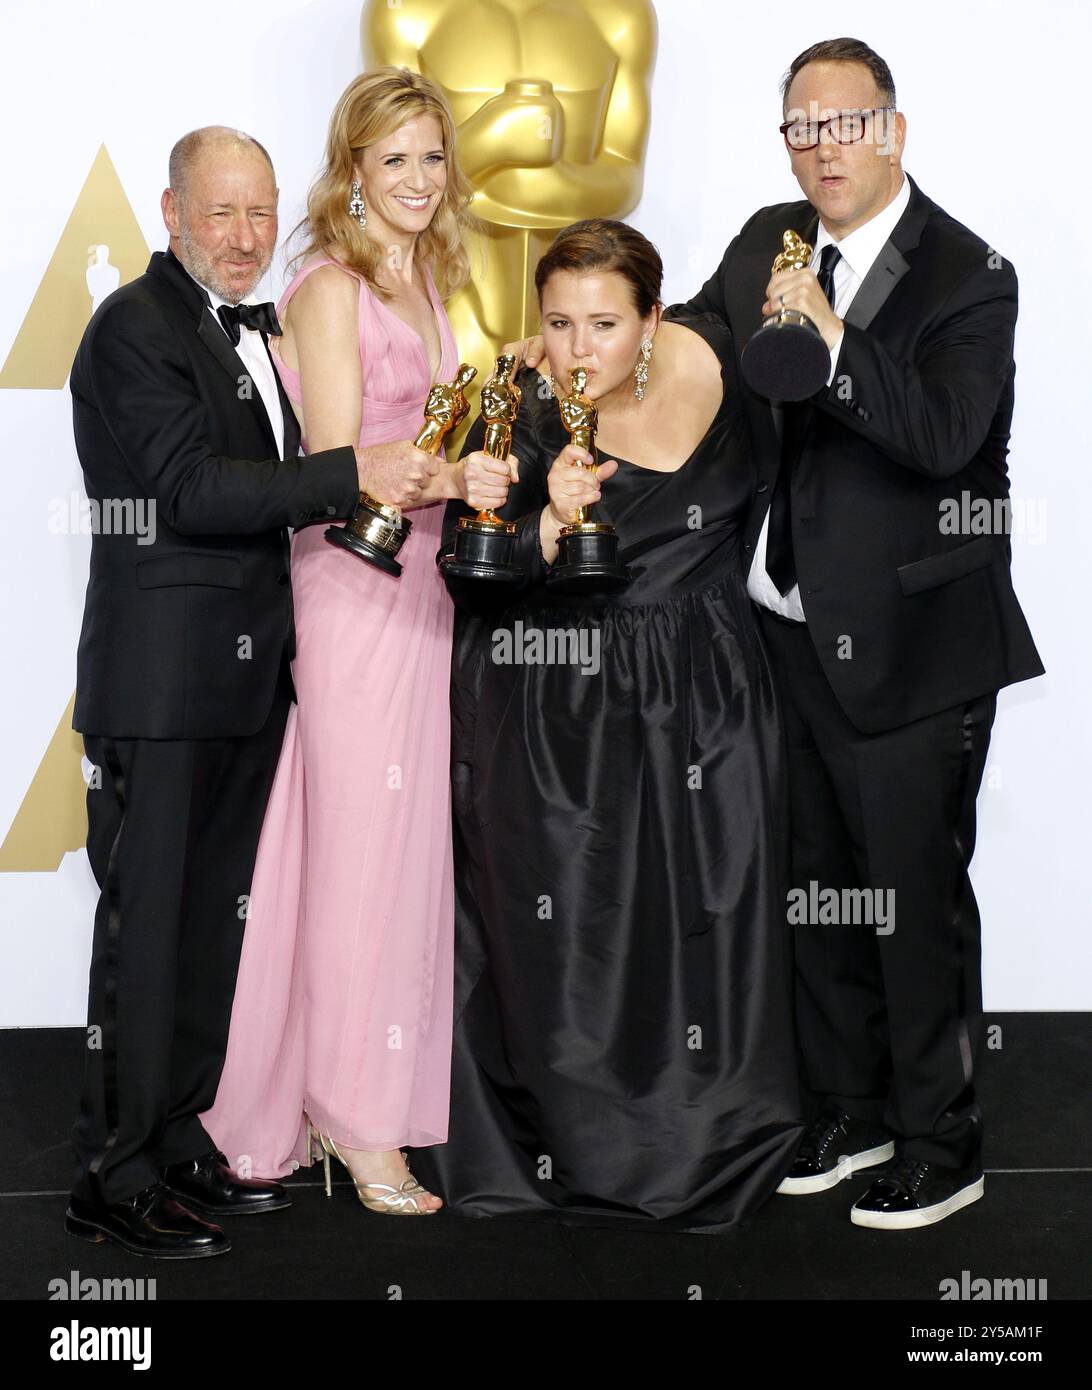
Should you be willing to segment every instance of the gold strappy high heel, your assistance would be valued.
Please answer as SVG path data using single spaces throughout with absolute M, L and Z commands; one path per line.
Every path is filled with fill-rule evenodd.
M 320 1144 L 324 1173 L 326 1197 L 332 1197 L 330 1166 L 330 1155 L 336 1157 L 350 1174 L 359 1201 L 369 1210 L 384 1214 L 411 1215 L 432 1215 L 437 1209 L 420 1206 L 416 1197 L 426 1191 L 411 1173 L 397 1188 L 387 1184 L 358 1182 L 331 1137 L 316 1129 L 306 1116 L 308 1156 L 313 1160 L 316 1156 L 313 1142 L 317 1138 Z M 369 1189 L 384 1195 L 368 1196 L 364 1189 Z

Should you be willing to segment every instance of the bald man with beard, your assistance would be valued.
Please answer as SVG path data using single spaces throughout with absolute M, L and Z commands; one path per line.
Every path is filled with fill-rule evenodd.
M 362 490 L 400 505 L 412 500 L 439 464 L 408 445 L 337 448 L 300 457 L 300 428 L 269 357 L 268 335 L 280 333 L 273 305 L 248 302 L 271 261 L 277 237 L 277 188 L 269 155 L 253 138 L 220 126 L 189 133 L 175 145 L 161 205 L 170 249 L 154 254 L 145 274 L 107 297 L 88 324 L 71 372 L 75 440 L 89 498 L 152 520 L 140 533 L 94 534 L 79 655 L 74 725 L 96 770 L 88 790 L 88 855 L 99 886 L 89 987 L 88 1046 L 81 1109 L 74 1133 L 76 1178 L 65 1222 L 68 1233 L 157 1258 L 199 1258 L 225 1253 L 231 1245 L 214 1218 L 279 1210 L 291 1204 L 281 1185 L 235 1176 L 197 1118 L 215 1099 L 223 1061 L 258 838 L 291 700 L 294 641 L 288 527 L 350 516 Z

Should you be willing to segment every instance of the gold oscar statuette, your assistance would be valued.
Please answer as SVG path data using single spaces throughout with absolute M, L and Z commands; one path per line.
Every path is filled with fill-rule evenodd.
M 811 398 L 825 383 L 830 371 L 830 354 L 816 325 L 801 311 L 782 306 L 766 319 L 746 345 L 740 359 L 741 368 L 748 385 L 758 394 L 774 401 L 793 402 Z M 786 270 L 807 269 L 814 249 L 793 230 L 783 232 L 783 248 L 773 261 L 771 274 Z
M 442 574 L 465 578 L 513 582 L 521 578 L 521 571 L 512 560 L 517 529 L 514 523 L 504 521 L 491 509 L 483 509 L 474 517 L 461 516 L 456 531 L 453 551 L 440 560 Z M 512 429 L 522 400 L 522 392 L 510 378 L 516 361 L 510 353 L 496 357 L 493 373 L 482 387 L 480 399 L 482 417 L 486 424 L 483 451 L 498 459 L 506 459 L 511 451 Z
M 397 507 L 380 501 L 362 491 L 352 518 L 344 527 L 330 526 L 325 533 L 326 541 L 345 549 L 394 577 L 399 577 L 403 570 L 396 557 L 413 525 Z M 464 419 L 470 408 L 464 391 L 477 374 L 475 367 L 462 362 L 452 382 L 434 384 L 425 402 L 423 427 L 414 441 L 415 447 L 433 455 L 438 453 L 446 438 Z
M 624 587 L 631 579 L 628 569 L 618 558 L 619 538 L 612 524 L 588 520 L 588 508 L 582 506 L 576 510 L 572 523 L 562 528 L 559 539 L 558 557 L 546 580 L 548 589 L 564 593 L 579 593 L 610 590 Z M 598 420 L 597 408 L 586 395 L 587 373 L 584 367 L 573 367 L 570 373 L 571 388 L 569 395 L 559 399 L 561 418 L 573 444 L 587 451 L 592 457 L 591 471 L 595 472 L 595 438 Z

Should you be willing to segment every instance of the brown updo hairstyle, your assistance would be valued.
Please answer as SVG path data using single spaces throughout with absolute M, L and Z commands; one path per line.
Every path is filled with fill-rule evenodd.
M 653 244 L 636 229 L 623 222 L 609 219 L 584 219 L 562 229 L 539 261 L 535 273 L 535 285 L 540 304 L 545 284 L 554 273 L 561 271 L 582 272 L 599 271 L 619 273 L 629 282 L 633 302 L 641 318 L 647 317 L 660 301 L 663 273 L 661 257 Z

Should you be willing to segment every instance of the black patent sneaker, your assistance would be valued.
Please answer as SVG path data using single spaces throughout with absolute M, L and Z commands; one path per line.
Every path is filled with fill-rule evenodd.
M 829 1189 L 858 1170 L 886 1162 L 894 1157 L 894 1144 L 883 1129 L 853 1117 L 841 1110 L 828 1106 L 805 1132 L 792 1168 L 775 1191 L 787 1195 L 805 1195 Z
M 110 1241 L 133 1254 L 160 1259 L 193 1259 L 220 1255 L 230 1250 L 230 1242 L 219 1227 L 203 1220 L 173 1199 L 162 1183 L 154 1183 L 129 1198 L 117 1203 L 106 1204 L 71 1196 L 64 1226 L 69 1234 L 94 1242 Z
M 161 1170 L 164 1184 L 177 1200 L 200 1214 L 220 1217 L 267 1212 L 290 1207 L 292 1203 L 285 1188 L 275 1181 L 237 1177 L 228 1166 L 226 1156 L 220 1151 L 212 1151 L 195 1159 L 170 1165 Z
M 851 1208 L 851 1220 L 854 1224 L 875 1229 L 909 1229 L 934 1224 L 982 1197 L 984 1193 L 984 1177 L 980 1169 L 957 1169 L 926 1161 L 903 1158 L 884 1176 L 876 1179 L 864 1195 Z

